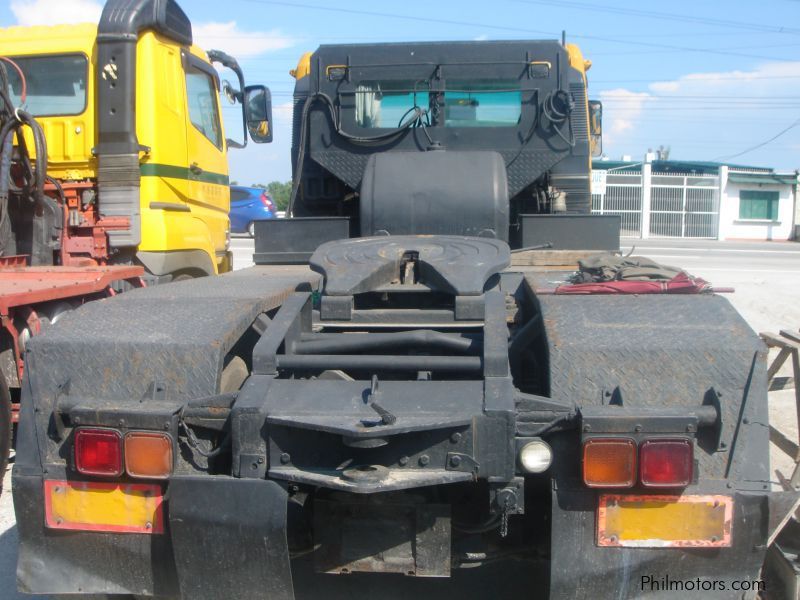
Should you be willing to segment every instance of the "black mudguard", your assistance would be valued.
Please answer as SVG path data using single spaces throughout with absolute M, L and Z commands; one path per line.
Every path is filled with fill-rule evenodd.
M 661 599 L 753 598 L 755 594 L 743 595 L 743 590 L 732 590 L 733 585 L 748 587 L 749 583 L 758 581 L 765 555 L 768 505 L 766 493 L 727 493 L 734 496 L 733 534 L 731 547 L 710 549 L 698 548 L 606 548 L 596 545 L 596 521 L 597 495 L 591 490 L 562 490 L 553 493 L 550 600 L 589 600 L 612 598 L 623 600 L 652 597 Z M 709 488 L 688 489 L 687 493 L 709 493 Z M 724 486 L 716 492 L 725 494 Z
M 183 597 L 195 600 L 215 600 L 221 598 L 253 598 L 267 596 L 272 600 L 290 600 L 294 599 L 286 532 L 287 492 L 276 483 L 267 480 L 197 477 L 178 477 L 171 480 L 169 490 L 169 519 L 178 577 Z
M 41 476 L 21 474 L 17 467 L 13 479 L 15 511 L 18 525 L 20 542 L 17 569 L 17 583 L 21 592 L 36 594 L 89 593 L 104 594 L 135 594 L 174 597 L 179 593 L 175 576 L 174 560 L 169 538 L 163 535 L 134 535 L 87 532 L 55 531 L 45 528 L 43 481 Z
M 223 477 L 176 477 L 170 482 L 167 494 L 168 527 L 164 535 L 141 535 L 55 531 L 44 528 L 43 477 L 16 472 L 14 477 L 16 511 L 21 542 L 17 574 L 20 587 L 23 592 L 42 594 L 73 592 L 80 593 L 136 594 L 204 600 L 263 597 L 266 589 L 272 600 L 290 600 L 294 598 L 286 537 L 286 492 L 274 482 Z
M 65 316 L 62 322 L 33 339 L 26 357 L 27 375 L 23 385 L 13 491 L 20 543 L 17 576 L 20 591 L 42 594 L 130 594 L 171 598 L 251 598 L 265 595 L 279 599 L 292 597 L 285 529 L 286 496 L 276 483 L 221 477 L 203 477 L 203 481 L 175 475 L 166 489 L 167 526 L 163 535 L 151 535 L 52 530 L 45 527 L 43 479 L 67 479 L 73 475 L 68 454 L 63 452 L 54 411 L 60 403 L 79 404 L 87 398 L 101 399 L 104 406 L 122 409 L 133 405 L 155 414 L 167 414 L 180 402 L 217 393 L 225 356 L 258 315 L 275 308 L 299 287 L 308 287 L 319 278 L 304 267 L 258 267 L 220 276 L 131 291 L 111 299 L 93 302 Z M 164 397 L 148 393 L 156 381 L 165 388 Z
M 720 419 L 716 426 L 700 428 L 696 435 L 695 480 L 687 489 L 668 491 L 673 494 L 718 494 L 734 498 L 731 547 L 717 548 L 606 548 L 597 545 L 598 491 L 584 487 L 578 469 L 555 466 L 553 475 L 550 597 L 554 599 L 632 598 L 752 598 L 730 587 L 736 583 L 759 581 L 772 521 L 782 518 L 779 507 L 771 505 L 767 400 L 766 346 L 724 297 L 705 295 L 539 297 L 546 333 L 550 372 L 550 398 L 590 407 L 624 410 L 693 409 L 709 404 L 717 409 Z M 552 438 L 554 453 L 563 465 L 580 465 L 581 432 L 567 432 Z M 670 579 L 675 587 L 664 590 L 647 582 L 669 585 Z M 622 492 L 634 494 L 654 492 L 636 488 Z

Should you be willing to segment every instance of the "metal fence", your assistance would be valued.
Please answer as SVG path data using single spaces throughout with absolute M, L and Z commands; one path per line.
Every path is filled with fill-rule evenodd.
M 642 225 L 642 176 L 640 172 L 617 171 L 606 175 L 604 193 L 592 194 L 592 213 L 604 215 L 617 215 L 621 217 L 621 236 L 626 237 L 640 237 Z
M 651 237 L 713 238 L 718 238 L 719 210 L 719 177 L 714 175 L 672 174 L 653 174 L 651 180 L 650 226 L 649 231 Z
M 598 193 L 592 194 L 592 213 L 619 215 L 621 219 L 622 237 L 718 238 L 719 225 L 719 176 L 711 174 L 672 173 L 668 174 L 653 173 L 650 179 L 650 191 L 644 189 L 642 173 L 635 171 L 613 171 L 604 175 L 604 185 L 596 186 Z

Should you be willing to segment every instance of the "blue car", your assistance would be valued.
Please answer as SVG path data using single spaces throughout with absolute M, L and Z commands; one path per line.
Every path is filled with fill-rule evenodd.
M 231 233 L 248 233 L 252 238 L 254 235 L 254 221 L 276 218 L 277 209 L 267 191 L 261 188 L 238 186 L 230 186 L 231 197 L 230 210 Z

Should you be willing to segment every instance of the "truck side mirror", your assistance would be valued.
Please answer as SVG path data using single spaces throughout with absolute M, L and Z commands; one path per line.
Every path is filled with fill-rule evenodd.
M 271 95 L 269 89 L 261 85 L 253 85 L 245 87 L 244 94 L 244 104 L 245 118 L 249 135 L 252 140 L 256 143 L 271 143 L 273 138 L 272 125 L 272 118 Z
M 590 100 L 588 104 L 590 135 L 591 156 L 597 157 L 602 155 L 602 104 L 600 101 Z

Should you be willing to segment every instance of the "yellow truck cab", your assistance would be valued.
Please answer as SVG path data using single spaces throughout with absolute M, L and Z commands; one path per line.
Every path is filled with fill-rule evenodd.
M 63 205 L 63 230 L 53 264 L 94 265 L 135 263 L 143 265 L 152 279 L 210 275 L 230 270 L 228 149 L 245 145 L 248 129 L 254 142 L 271 142 L 269 91 L 261 85 L 245 88 L 242 73 L 235 59 L 215 50 L 207 53 L 193 44 L 190 20 L 173 0 L 108 1 L 98 24 L 40 27 L 12 27 L 0 34 L 0 55 L 7 70 L 13 100 L 34 116 L 44 129 L 53 194 Z M 238 77 L 241 90 L 226 89 L 226 94 L 243 104 L 244 142 L 225 139 L 220 108 L 220 80 L 212 61 L 232 69 Z M 32 264 L 47 262 L 33 254 Z M 27 139 L 27 147 L 34 148 L 34 140 Z M 253 121 L 251 109 L 261 114 Z

